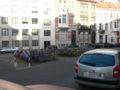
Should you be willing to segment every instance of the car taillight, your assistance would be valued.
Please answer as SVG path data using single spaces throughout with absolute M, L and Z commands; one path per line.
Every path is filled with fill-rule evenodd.
M 120 74 L 120 66 L 118 66 L 114 68 L 113 71 L 113 76 L 116 78 L 118 78 Z
M 75 71 L 77 74 L 78 70 L 78 64 L 75 64 Z

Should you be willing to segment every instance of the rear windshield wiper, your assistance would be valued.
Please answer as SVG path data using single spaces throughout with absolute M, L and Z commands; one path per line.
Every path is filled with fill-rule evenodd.
M 92 66 L 96 66 L 97 65 L 89 62 L 80 62 L 80 63 Z

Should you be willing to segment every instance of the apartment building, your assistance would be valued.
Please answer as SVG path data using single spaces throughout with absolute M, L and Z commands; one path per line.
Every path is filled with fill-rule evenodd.
M 95 26 L 95 21 L 96 17 L 95 19 L 96 13 L 96 0 L 78 0 L 77 7 L 77 18 L 78 30 L 79 46 L 85 46 L 90 43 L 94 43 L 95 41 L 95 29 L 96 31 Z
M 9 47 L 18 47 L 26 49 L 32 48 L 35 49 L 44 48 L 50 45 L 55 45 L 55 8 L 55 0 L 0 0 L 0 48 Z
M 93 41 L 92 39 L 92 35 L 91 35 L 93 32 L 90 27 L 93 27 L 95 23 L 95 11 L 96 5 L 95 7 L 96 1 L 94 0 L 56 0 L 56 15 L 55 19 L 56 17 L 55 23 L 56 21 L 56 44 L 60 47 L 65 47 L 72 44 L 72 45 L 76 45 L 83 46 L 87 44 L 92 42 Z
M 56 14 L 55 18 L 56 34 L 56 45 L 61 48 L 64 47 L 65 47 L 71 44 L 76 44 L 76 38 L 77 30 L 75 21 L 75 17 L 76 11 L 75 12 L 76 8 L 76 0 L 56 0 L 56 4 L 55 5 L 56 9 L 56 13 L 54 14 Z
M 99 1 L 96 5 L 96 13 L 97 11 L 96 16 L 96 43 L 114 43 L 112 44 L 120 43 L 120 4 L 118 3 L 107 2 L 103 0 Z

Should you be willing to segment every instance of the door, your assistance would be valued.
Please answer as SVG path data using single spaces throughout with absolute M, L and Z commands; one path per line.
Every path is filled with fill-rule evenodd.
M 44 48 L 45 48 L 51 45 L 50 42 L 51 41 L 44 41 Z

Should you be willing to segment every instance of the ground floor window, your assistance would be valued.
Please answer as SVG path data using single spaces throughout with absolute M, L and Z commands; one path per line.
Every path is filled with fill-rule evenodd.
M 23 40 L 22 42 L 22 46 L 27 47 L 25 46 L 29 46 L 29 40 Z
M 32 46 L 38 46 L 38 40 L 32 40 Z
M 2 47 L 9 47 L 9 41 L 2 41 Z
M 15 47 L 19 47 L 19 40 L 13 40 L 12 42 L 12 46 Z

